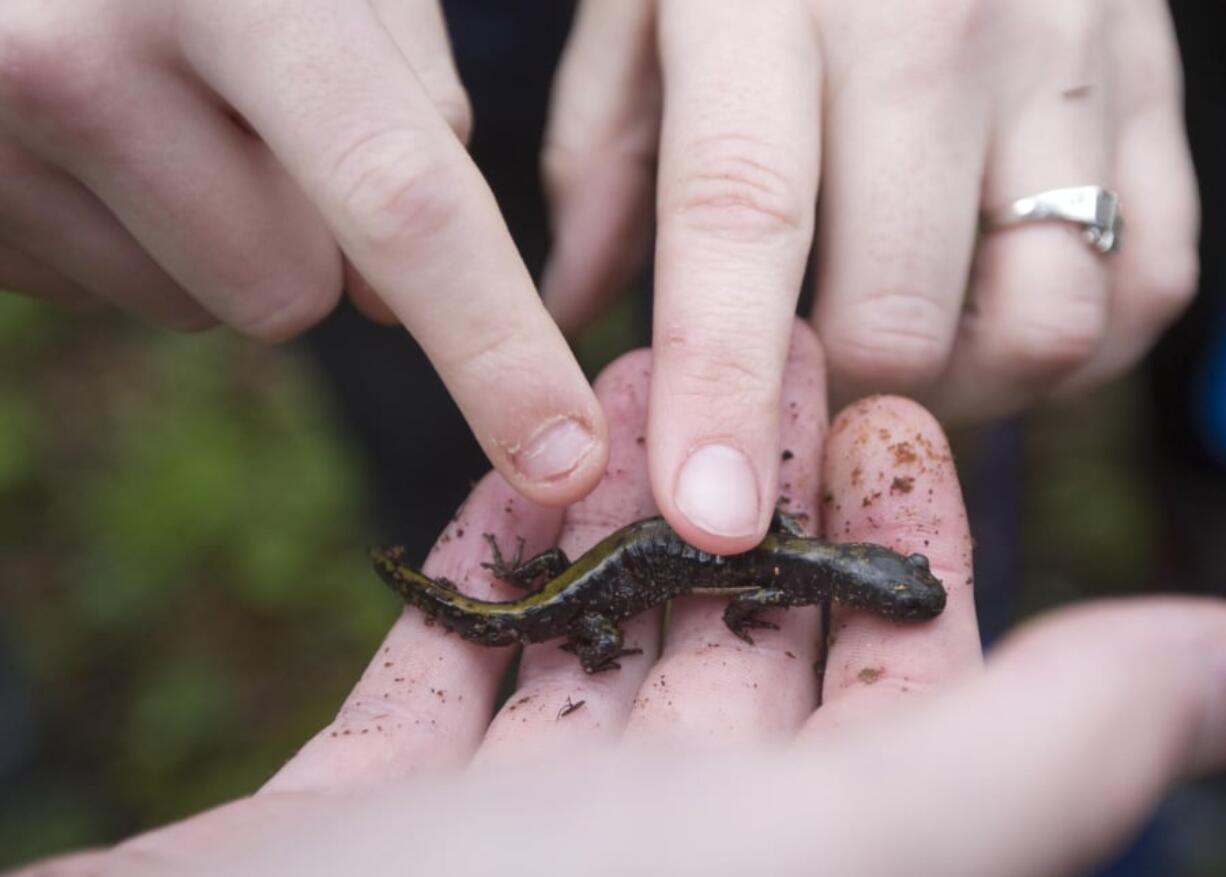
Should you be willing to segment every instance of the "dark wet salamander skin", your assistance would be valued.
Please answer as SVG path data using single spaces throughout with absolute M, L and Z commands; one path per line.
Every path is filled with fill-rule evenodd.
M 749 628 L 776 626 L 755 616 L 765 608 L 821 604 L 827 599 L 898 621 L 930 620 L 944 609 L 947 594 L 922 554 L 906 556 L 872 543 L 836 544 L 805 536 L 785 515 L 776 515 L 775 524 L 760 545 L 740 555 L 722 556 L 702 552 L 680 539 L 661 517 L 637 521 L 613 533 L 572 563 L 556 548 L 523 562 L 505 562 L 493 541 L 494 561 L 485 565 L 502 579 L 525 588 L 544 576 L 543 586 L 519 599 L 506 602 L 483 601 L 461 595 L 450 581 L 428 577 L 404 563 L 402 548 L 375 549 L 371 555 L 377 572 L 400 597 L 469 640 L 493 647 L 569 636 L 566 648 L 576 653 L 588 673 L 617 668 L 617 657 L 639 651 L 623 649 L 619 622 L 685 593 L 729 592 L 732 596 L 723 616 L 727 626 L 738 636 L 750 643 Z

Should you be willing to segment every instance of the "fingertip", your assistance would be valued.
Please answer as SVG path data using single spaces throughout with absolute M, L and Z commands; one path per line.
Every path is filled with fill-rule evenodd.
M 904 555 L 923 554 L 947 595 L 944 611 L 931 621 L 906 626 L 856 610 L 836 606 L 824 685 L 824 705 L 811 725 L 815 730 L 878 714 L 912 692 L 937 689 L 981 666 L 982 656 L 973 602 L 972 543 L 957 476 L 947 440 L 935 418 L 918 403 L 896 396 L 871 396 L 850 405 L 835 417 L 826 440 L 823 466 L 822 531 L 830 541 L 878 543 Z
M 701 549 L 721 554 L 735 553 L 753 548 L 765 533 L 768 520 L 746 519 L 741 534 L 716 531 L 727 524 L 717 520 L 713 527 L 694 522 L 691 514 L 702 517 L 707 504 L 712 504 L 719 510 L 731 510 L 747 503 L 755 508 L 759 505 L 758 476 L 753 472 L 737 468 L 746 458 L 735 448 L 717 442 L 696 448 L 682 465 L 677 482 L 688 476 L 689 483 L 668 485 L 668 496 L 678 502 L 660 503 L 661 492 L 656 491 L 657 503 L 672 527 L 683 539 Z M 652 375 L 653 355 L 650 349 L 641 349 L 623 355 L 606 368 L 597 379 L 596 392 L 604 404 L 608 416 L 616 423 L 636 418 L 638 422 Z M 647 444 L 646 435 L 634 436 L 635 444 Z M 633 393 L 618 393 L 620 387 Z
M 730 440 L 714 440 L 691 449 L 678 469 L 671 487 L 672 510 L 677 520 L 665 513 L 679 534 L 693 545 L 720 555 L 750 550 L 765 534 L 767 522 L 762 514 L 763 496 L 758 468 L 748 454 Z
M 864 398 L 841 410 L 831 423 L 822 470 L 827 500 L 823 524 L 826 537 L 836 541 L 876 541 L 903 553 L 921 552 L 946 576 L 970 577 L 971 549 L 968 525 L 951 449 L 939 423 L 927 409 L 912 400 L 897 396 L 879 395 Z
M 609 444 L 607 423 L 595 404 L 594 396 L 592 409 L 582 413 L 556 415 L 545 420 L 523 442 L 499 443 L 496 466 L 518 492 L 537 503 L 549 506 L 569 505 L 591 492 L 601 480 L 608 462 Z
M 876 394 L 864 397 L 843 407 L 834 417 L 831 427 L 832 434 L 845 430 L 850 425 L 859 421 L 888 421 L 909 426 L 935 437 L 939 436 L 941 442 L 947 445 L 943 431 L 938 421 L 924 406 L 907 397 L 887 394 Z
M 626 385 L 645 386 L 650 381 L 653 359 L 650 348 L 640 348 L 621 355 L 603 369 L 594 382 L 594 390 L 599 398 L 604 400 L 606 393 L 616 385 Z M 610 410 L 607 401 L 604 405 L 607 417 L 615 421 L 619 420 L 618 412 Z
M 653 490 L 663 514 L 682 537 L 703 550 L 724 554 L 751 549 L 765 534 L 777 489 L 779 458 L 779 414 L 787 335 L 786 328 L 778 336 L 778 350 L 731 350 L 710 336 L 690 347 L 688 340 L 656 339 L 656 367 L 652 381 L 649 424 L 650 462 Z M 677 332 L 691 339 L 703 335 Z
M 781 431 L 803 419 L 805 426 L 794 434 L 823 433 L 826 414 L 822 349 L 811 329 L 795 319 L 790 330 L 780 325 L 777 374 L 772 378 L 760 367 L 711 366 L 701 350 L 671 350 L 679 378 L 658 377 L 653 383 L 650 461 L 654 492 L 663 514 L 683 538 L 700 549 L 719 554 L 741 553 L 756 546 L 766 533 L 780 491 Z M 791 482 L 787 489 L 790 500 L 800 486 Z M 675 400 L 662 398 L 667 388 L 673 388 Z M 787 448 L 788 456 L 806 451 L 802 448 Z M 681 441 L 681 436 L 694 436 L 688 446 Z M 679 361 L 683 352 L 696 362 Z

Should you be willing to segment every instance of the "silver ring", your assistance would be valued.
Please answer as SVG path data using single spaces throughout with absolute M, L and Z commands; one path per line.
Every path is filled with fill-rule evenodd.
M 1116 192 L 1098 186 L 1088 185 L 1054 189 L 1017 199 L 1006 206 L 989 212 L 984 217 L 983 227 L 986 232 L 1021 223 L 1036 221 L 1062 221 L 1080 226 L 1085 241 L 1099 252 L 1105 254 L 1119 250 L 1124 225 Z

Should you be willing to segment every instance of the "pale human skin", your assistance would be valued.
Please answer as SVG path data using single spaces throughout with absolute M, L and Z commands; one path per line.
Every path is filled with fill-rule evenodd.
M 988 418 L 1047 394 L 1096 383 L 1131 365 L 1186 302 L 1195 282 L 1197 206 L 1181 119 L 1179 70 L 1168 14 L 1160 0 L 897 0 L 883 4 L 842 0 L 584 0 L 558 77 L 545 160 L 558 241 L 542 290 L 549 310 L 567 332 L 591 319 L 636 269 L 656 218 L 656 367 L 647 437 L 652 490 L 658 508 L 688 541 L 715 552 L 745 550 L 765 533 L 779 483 L 777 416 L 790 322 L 815 228 L 819 293 L 813 320 L 828 351 L 836 399 L 882 389 L 918 394 L 942 414 Z M 562 506 L 591 491 L 605 470 L 609 434 L 593 395 L 515 250 L 490 192 L 462 148 L 470 117 L 435 0 L 165 0 L 7 0 L 0 8 L 0 285 L 66 302 L 98 298 L 182 330 L 222 321 L 258 338 L 282 340 L 329 313 L 343 285 L 369 315 L 401 322 L 425 348 L 495 468 L 524 496 Z M 1117 189 L 1129 220 L 1123 252 L 1107 261 L 1058 224 L 976 236 L 978 211 L 1050 187 L 1096 183 Z
M 547 874 L 745 873 L 1011 875 L 1074 873 L 1112 853 L 1177 778 L 1226 767 L 1226 603 L 1181 599 L 1116 601 L 1059 612 L 1028 626 L 982 663 L 970 582 L 970 535 L 947 443 L 933 417 L 911 401 L 879 396 L 845 410 L 827 430 L 820 357 L 810 332 L 800 329 L 784 370 L 782 440 L 795 456 L 785 464 L 790 509 L 835 539 L 880 541 L 904 552 L 924 551 L 950 591 L 946 612 L 932 623 L 903 627 L 853 611 L 837 612 L 819 706 L 816 609 L 774 614 L 781 630 L 758 632 L 751 647 L 725 629 L 718 597 L 676 600 L 663 642 L 657 612 L 630 621 L 626 638 L 646 654 L 623 658 L 621 670 L 592 676 L 552 642 L 525 648 L 516 693 L 494 714 L 494 698 L 512 651 L 472 645 L 407 611 L 395 623 L 337 716 L 255 795 L 99 852 L 71 855 L 30 867 L 29 874 Z M 642 443 L 652 359 L 644 350 L 624 357 L 598 379 L 595 390 L 613 425 L 611 472 L 594 493 L 565 511 L 528 504 L 493 474 L 480 483 L 425 565 L 428 573 L 450 577 L 475 594 L 510 596 L 512 589 L 489 578 L 483 533 L 579 552 L 611 529 L 654 511 Z M 887 489 L 866 507 L 862 499 L 878 473 L 913 480 L 909 491 Z M 917 459 L 900 461 L 898 441 L 907 440 Z
M 816 236 L 816 305 L 811 317 L 827 352 L 835 400 L 885 390 L 919 397 L 945 418 L 986 419 L 1019 409 L 1037 398 L 1098 383 L 1133 364 L 1189 299 L 1197 279 L 1197 198 L 1183 127 L 1180 69 L 1168 11 L 1163 0 L 942 0 L 729 2 L 584 0 L 558 79 L 544 165 L 552 182 L 559 240 L 542 292 L 563 328 L 589 321 L 630 271 L 653 208 L 656 216 L 654 352 L 649 454 L 654 494 L 665 516 L 694 544 L 743 550 L 766 529 L 777 479 L 776 405 L 790 325 L 810 247 Z M 978 236 L 978 214 L 1043 190 L 1086 183 L 1117 190 L 1127 221 L 1123 251 L 1108 260 L 1086 246 L 1069 225 L 1035 224 Z M 702 491 L 715 473 L 726 487 L 714 497 Z M 687 460 L 698 460 L 692 491 L 685 482 Z M 701 459 L 694 449 L 721 448 Z
M 589 491 L 601 477 L 607 452 L 606 427 L 590 387 L 539 297 L 485 183 L 462 146 L 471 121 L 436 0 L 260 0 L 242 3 L 12 0 L 0 7 L 0 285 L 68 301 L 96 297 L 181 329 L 199 328 L 220 320 L 260 339 L 283 340 L 311 326 L 333 309 L 344 285 L 364 309 L 402 322 L 424 348 L 494 466 L 521 492 L 541 502 L 566 503 Z

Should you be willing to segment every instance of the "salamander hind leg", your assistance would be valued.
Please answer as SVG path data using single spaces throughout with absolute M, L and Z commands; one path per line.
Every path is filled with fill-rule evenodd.
M 491 548 L 492 562 L 482 562 L 481 567 L 489 570 L 499 579 L 520 588 L 529 589 L 541 578 L 549 579 L 555 577 L 571 565 L 566 555 L 558 548 L 549 549 L 525 561 L 523 558 L 524 542 L 522 538 L 517 539 L 517 547 L 515 555 L 509 561 L 504 557 L 494 536 L 487 532 L 484 537 Z
M 623 634 L 616 622 L 607 616 L 594 612 L 587 612 L 580 616 L 569 641 L 561 646 L 562 649 L 576 654 L 584 670 L 589 674 L 621 668 L 616 658 L 643 653 L 641 648 L 622 648 Z
M 724 612 L 724 621 L 728 628 L 739 638 L 752 645 L 754 641 L 747 631 L 750 629 L 779 629 L 777 624 L 757 618 L 757 613 L 765 609 L 790 605 L 791 601 L 787 593 L 779 589 L 763 588 L 736 595 L 729 603 Z

